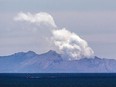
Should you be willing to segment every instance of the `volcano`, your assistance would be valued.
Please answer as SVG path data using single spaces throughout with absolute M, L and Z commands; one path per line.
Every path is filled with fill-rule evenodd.
M 6 56 L 0 56 L 0 73 L 115 73 L 116 71 L 116 60 L 112 59 L 100 58 L 96 56 L 93 58 L 84 58 L 77 60 L 63 60 L 62 55 L 52 50 L 51 50 L 47 52 L 42 54 L 36 54 L 36 53 L 32 51 L 24 52 L 19 52 L 12 55 Z

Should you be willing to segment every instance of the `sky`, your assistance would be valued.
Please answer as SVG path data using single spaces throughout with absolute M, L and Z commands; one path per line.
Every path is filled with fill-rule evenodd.
M 77 34 L 82 38 L 88 42 L 89 46 L 93 49 L 96 56 L 106 58 L 116 58 L 116 30 L 116 0 L 0 0 L 0 55 L 9 55 L 17 52 L 24 51 L 32 50 L 39 54 L 42 53 L 46 52 L 51 49 L 52 49 L 52 45 L 48 44 L 49 43 L 50 43 L 48 39 L 47 38 L 49 35 L 48 30 L 45 29 L 49 27 L 43 26 L 39 26 L 24 22 L 20 22 L 14 21 L 14 17 L 20 12 L 29 12 L 31 13 L 46 12 L 53 16 L 54 19 L 56 24 L 61 28 L 65 27 L 66 28 L 72 32 L 74 32 Z

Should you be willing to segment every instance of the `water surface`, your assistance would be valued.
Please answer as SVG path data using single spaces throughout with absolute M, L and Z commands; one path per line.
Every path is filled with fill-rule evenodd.
M 109 73 L 111 74 L 105 73 L 101 73 L 103 74 L 99 73 L 38 73 L 40 74 L 34 73 L 21 73 L 23 74 L 19 73 L 5 73 L 3 74 L 4 73 L 0 74 L 0 87 L 116 87 L 116 74 L 114 73 Z

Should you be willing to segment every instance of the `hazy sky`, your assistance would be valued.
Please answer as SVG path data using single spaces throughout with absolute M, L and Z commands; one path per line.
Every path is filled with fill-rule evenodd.
M 76 33 L 77 34 L 82 38 L 86 40 L 91 48 L 92 48 L 97 56 L 109 58 L 116 58 L 116 8 L 116 0 L 56 0 L 7 0 L 0 0 L 0 55 L 7 55 L 15 53 L 15 52 L 32 50 L 38 53 L 47 52 L 51 47 L 52 49 L 51 45 L 48 45 L 47 36 L 49 35 L 47 30 L 45 28 L 47 27 L 39 27 L 33 24 L 17 22 L 13 20 L 16 15 L 20 12 L 32 12 L 30 13 L 45 12 L 49 13 L 53 16 L 56 23 L 60 28 L 65 27 L 69 30 Z

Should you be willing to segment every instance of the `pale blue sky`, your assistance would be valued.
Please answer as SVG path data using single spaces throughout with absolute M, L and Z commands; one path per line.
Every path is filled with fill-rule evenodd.
M 92 11 L 99 10 L 97 11 L 101 10 L 103 11 L 106 10 L 104 11 L 110 10 L 108 11 L 115 10 L 116 10 L 116 1 L 114 0 L 57 0 L 59 1 L 53 0 L 0 0 L 0 7 L 1 5 L 0 9 L 4 11 L 18 11 L 22 10 L 29 11 L 47 10 L 48 11 Z
M 47 35 L 47 32 L 43 30 L 39 30 L 38 32 L 33 32 L 28 28 L 36 28 L 36 26 L 28 24 L 23 24 L 18 22 L 13 21 L 13 19 L 19 11 L 20 12 L 30 12 L 34 13 L 41 12 L 47 12 L 51 14 L 53 16 L 56 23 L 60 28 L 65 27 L 69 30 L 73 32 L 74 32 L 87 41 L 90 47 L 95 51 L 95 55 L 102 57 L 112 58 L 116 58 L 116 31 L 116 0 L 0 0 L 0 55 L 6 55 L 14 53 L 14 52 L 32 50 L 37 52 L 38 53 L 45 52 L 50 49 L 49 48 L 46 43 L 42 43 L 43 41 L 43 36 L 40 34 L 46 33 Z

